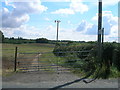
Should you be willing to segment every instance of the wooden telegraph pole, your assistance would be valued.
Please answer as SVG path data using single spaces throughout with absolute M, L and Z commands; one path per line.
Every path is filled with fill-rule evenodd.
M 55 23 L 57 23 L 57 31 L 56 42 L 56 47 L 58 43 L 58 35 L 59 23 L 62 21 L 58 20 L 55 20 Z M 58 65 L 57 67 L 57 72 L 58 70 Z M 59 72 L 58 73 L 59 75 Z
M 89 81 L 83 80 L 85 83 L 89 83 L 95 80 L 95 78 L 96 80 L 99 74 L 99 72 L 102 67 L 101 68 L 102 64 L 101 63 L 103 59 L 102 58 L 103 49 L 104 35 L 104 28 L 102 28 L 102 0 L 98 0 L 100 1 L 97 3 L 99 3 L 98 12 L 98 40 L 97 44 L 98 48 L 97 47 L 98 51 L 98 62 L 100 66 L 98 71 L 94 79 L 93 79 Z
M 59 23 L 62 21 L 58 20 L 55 20 L 55 23 L 57 23 L 57 34 L 56 39 L 58 43 L 58 35 Z
M 98 60 L 101 61 L 102 56 L 101 58 L 102 54 L 101 51 L 102 53 L 102 43 L 101 45 L 102 41 L 101 40 L 102 36 L 101 38 L 102 34 L 102 0 L 99 0 L 99 4 L 98 15 Z

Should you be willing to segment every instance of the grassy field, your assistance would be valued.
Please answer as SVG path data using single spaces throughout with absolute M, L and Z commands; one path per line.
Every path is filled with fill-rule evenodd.
M 13 72 L 14 68 L 14 64 L 15 52 L 15 48 L 17 45 L 18 49 L 18 53 L 40 53 L 43 52 L 41 53 L 46 52 L 52 52 L 54 47 L 54 45 L 52 44 L 2 44 L 2 69 L 3 73 L 2 71 L 3 77 L 5 74 L 5 76 L 10 74 L 10 72 Z M 35 55 L 33 55 L 35 54 L 31 55 L 31 57 L 35 57 Z

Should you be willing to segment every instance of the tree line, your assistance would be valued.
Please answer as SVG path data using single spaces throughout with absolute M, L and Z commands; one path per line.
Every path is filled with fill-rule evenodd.
M 56 44 L 56 42 L 60 42 L 69 43 L 78 42 L 79 43 L 83 43 L 86 41 L 77 41 L 63 40 L 57 40 L 59 41 L 53 40 L 48 40 L 47 38 L 43 38 L 31 39 L 25 39 L 21 37 L 16 37 L 18 38 L 11 37 L 9 38 L 4 36 L 2 32 L 0 30 L 0 43 L 7 43 L 16 44 L 29 43 L 43 43 Z

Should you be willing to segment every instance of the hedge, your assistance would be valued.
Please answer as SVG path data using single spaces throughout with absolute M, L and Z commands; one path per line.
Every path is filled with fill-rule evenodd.
M 92 69 L 99 68 L 99 64 L 101 63 L 102 67 L 101 66 L 102 70 L 100 72 L 100 76 L 98 77 L 107 78 L 108 78 L 110 74 L 110 67 L 114 67 L 118 69 L 120 72 L 120 47 L 118 43 L 111 43 L 107 42 L 103 44 L 102 59 L 101 61 L 98 60 L 97 45 L 96 43 L 86 43 L 73 45 L 71 44 L 72 45 L 68 44 L 65 45 L 59 44 L 55 47 L 53 51 L 54 55 L 56 55 L 58 57 L 65 57 L 65 60 L 66 64 L 67 64 L 74 68 L 74 67 L 81 68 L 82 66 L 82 70 L 85 72 L 87 72 L 87 71 Z M 91 51 L 89 52 L 78 52 L 80 51 Z M 77 60 L 75 59 L 79 59 L 82 61 L 75 61 Z M 75 58 L 74 62 L 73 59 L 71 62 L 71 59 Z

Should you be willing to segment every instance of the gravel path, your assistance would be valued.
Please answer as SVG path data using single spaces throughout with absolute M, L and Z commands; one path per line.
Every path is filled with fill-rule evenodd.
M 62 85 L 69 82 L 73 81 L 77 79 L 78 79 L 80 78 L 72 74 L 68 73 L 59 73 L 59 74 L 44 72 L 28 72 L 26 73 L 17 73 L 12 76 L 8 77 L 5 78 L 4 76 L 3 81 L 3 88 L 52 88 L 59 85 Z M 116 79 L 113 79 L 109 80 L 97 80 L 91 83 L 87 84 L 83 83 L 82 81 L 77 83 L 74 83 L 68 86 L 63 87 L 66 88 L 118 88 L 118 80 Z
M 32 72 L 20 72 L 13 74 L 15 75 L 4 77 L 2 78 L 3 84 L 2 82 L 2 87 L 5 88 L 52 88 L 60 85 L 64 85 L 65 83 L 72 82 L 72 81 L 80 79 L 81 78 L 75 75 L 69 71 L 66 72 L 62 69 L 66 69 L 60 66 L 58 66 L 57 70 L 56 67 L 51 66 L 55 72 L 41 71 L 36 70 L 36 69 L 30 71 Z M 87 84 L 85 84 L 85 83 L 81 81 L 76 83 L 71 83 L 73 84 L 62 87 L 64 88 L 118 88 L 118 80 L 116 79 L 111 79 L 109 80 L 97 80 L 91 83 Z M 35 61 L 38 59 L 33 59 L 33 61 Z M 39 66 L 43 66 L 41 63 Z M 59 69 L 60 69 L 60 71 L 56 71 Z

